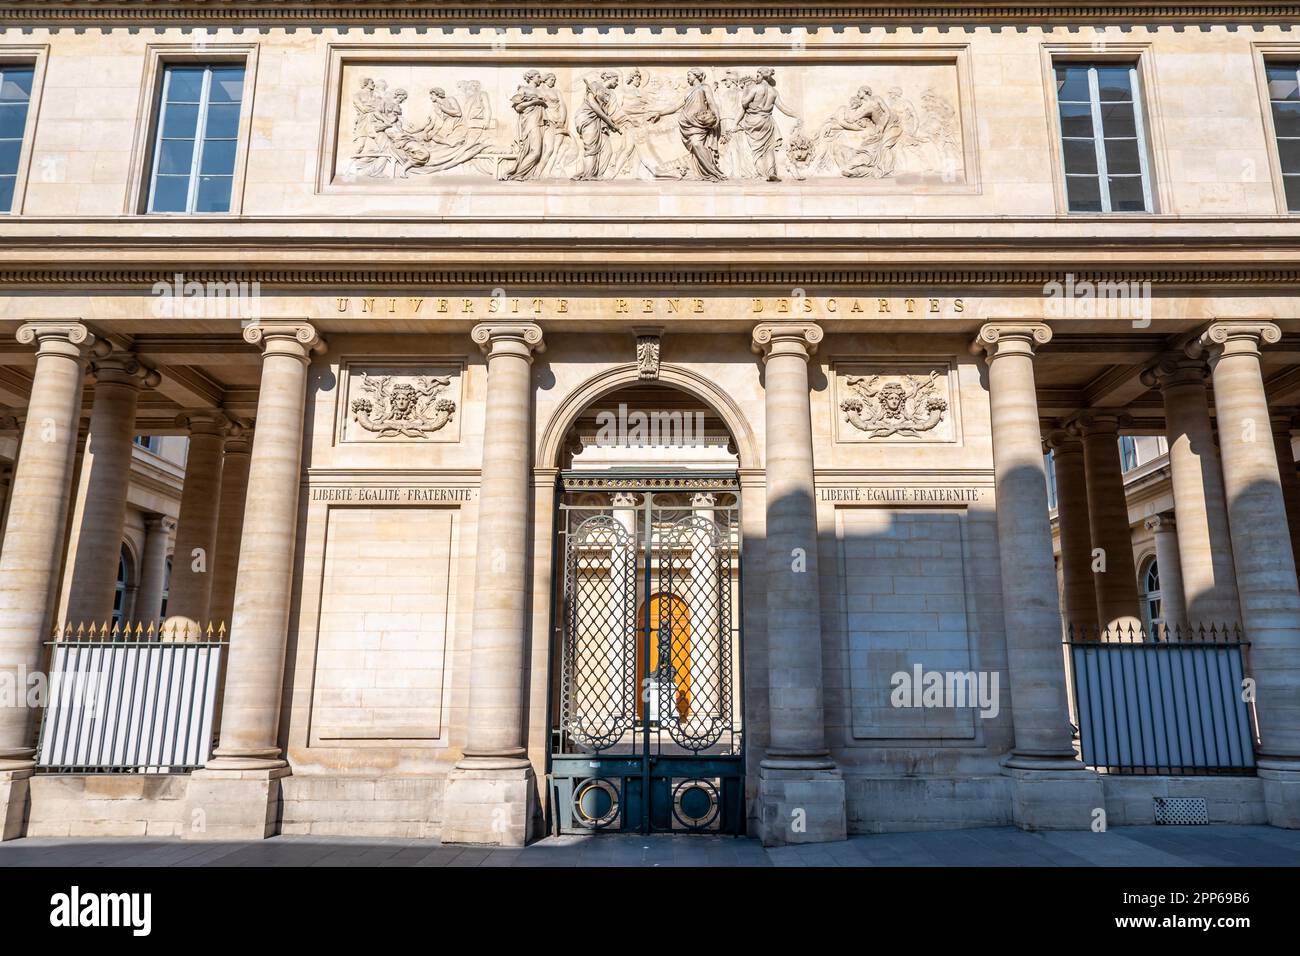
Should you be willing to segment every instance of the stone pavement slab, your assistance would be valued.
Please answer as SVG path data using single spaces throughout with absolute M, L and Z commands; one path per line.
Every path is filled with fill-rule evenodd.
M 523 849 L 442 845 L 437 840 L 283 836 L 255 842 L 196 843 L 170 839 L 108 838 L 32 838 L 0 843 L 0 867 L 193 866 L 242 867 L 480 867 L 944 867 L 989 866 L 1101 867 L 1300 866 L 1300 832 L 1259 826 L 1121 827 L 1104 832 L 1026 832 L 1012 827 L 861 835 L 837 843 L 765 848 L 753 839 L 699 835 L 617 835 L 548 837 Z

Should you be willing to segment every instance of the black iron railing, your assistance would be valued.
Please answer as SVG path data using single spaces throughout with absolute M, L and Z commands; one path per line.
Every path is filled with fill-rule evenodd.
M 215 732 L 216 695 L 226 643 L 225 628 L 131 626 L 66 627 L 47 643 L 50 649 L 49 685 L 38 737 L 37 770 L 47 772 L 103 772 L 176 773 L 201 768 L 209 757 Z
M 1140 628 L 1069 630 L 1066 641 L 1071 710 L 1076 717 L 1082 760 L 1088 766 L 1107 773 L 1192 775 L 1199 774 L 1253 774 L 1256 736 L 1250 695 L 1247 691 L 1247 645 L 1238 626 L 1168 627 L 1162 625 L 1150 633 Z

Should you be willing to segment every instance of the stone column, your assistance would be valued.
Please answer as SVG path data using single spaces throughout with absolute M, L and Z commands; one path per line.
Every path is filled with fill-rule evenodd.
M 1179 528 L 1177 537 L 1188 624 L 1195 627 L 1238 623 L 1240 617 L 1227 508 L 1218 451 L 1209 412 L 1207 384 L 1208 370 L 1203 358 L 1191 359 L 1184 355 L 1164 356 L 1157 364 L 1143 373 L 1142 382 L 1160 389 L 1164 403 L 1174 509 Z
M 144 544 L 140 585 L 136 603 L 136 619 L 147 627 L 152 623 L 158 623 L 162 615 L 162 601 L 167 582 L 167 559 L 172 535 L 176 528 L 176 520 L 163 514 L 145 520 L 146 535 Z
M 1153 533 L 1161 596 L 1161 618 L 1169 628 L 1185 628 L 1188 624 L 1184 587 L 1179 556 L 1179 539 L 1173 514 L 1164 513 L 1150 516 L 1144 522 L 1145 528 Z
M 232 423 L 224 448 L 224 456 L 221 469 L 219 514 L 210 613 L 214 626 L 225 624 L 228 631 L 232 619 L 252 447 L 252 432 L 244 423 Z
M 35 707 L 25 706 L 31 678 L 41 668 L 45 641 L 50 635 L 52 605 L 58 573 L 80 412 L 85 361 L 96 340 L 83 324 L 71 321 L 46 321 L 23 324 L 16 333 L 19 343 L 36 346 L 37 355 L 22 443 L 15 468 L 9 518 L 0 557 L 0 673 L 16 690 L 20 699 L 12 706 L 0 706 L 0 840 L 20 836 L 26 804 L 28 780 L 34 766 Z
M 189 444 L 179 514 L 168 603 L 167 629 L 175 628 L 177 634 L 202 632 L 209 622 L 219 512 L 222 456 L 229 419 L 218 409 L 187 411 L 176 418 L 177 423 L 189 430 Z
M 1295 420 L 1290 412 L 1271 416 L 1271 423 L 1278 461 L 1281 484 L 1287 514 L 1289 533 L 1291 538 L 1293 560 L 1300 560 L 1300 495 L 1300 474 L 1297 473 L 1296 462 L 1292 448 L 1292 431 Z
M 538 807 L 534 774 L 526 752 L 524 715 L 528 636 L 525 613 L 528 605 L 527 544 L 530 534 L 530 468 L 532 456 L 533 354 L 544 349 L 542 328 L 532 323 L 483 323 L 474 328 L 471 336 L 486 354 L 487 374 L 482 466 L 480 483 L 469 692 L 469 724 L 462 758 L 449 777 L 443 805 L 442 841 L 522 846 L 535 829 Z
M 73 626 L 85 622 L 107 622 L 112 616 L 118 568 L 123 541 L 127 494 L 130 480 L 136 407 L 141 387 L 155 387 L 160 381 L 158 373 L 143 367 L 133 355 L 117 352 L 92 361 L 90 368 L 94 378 L 93 401 L 84 468 L 88 468 L 85 497 L 80 514 L 67 615 Z
M 1118 430 L 1123 416 L 1101 412 L 1087 411 L 1072 423 L 1072 429 L 1082 436 L 1089 512 L 1090 537 L 1093 549 L 1102 551 L 1103 570 L 1094 573 L 1098 622 L 1103 630 L 1139 630 L 1142 626 L 1132 542 L 1118 443 Z
M 1086 482 L 1082 443 L 1078 437 L 1063 429 L 1056 429 L 1049 434 L 1047 442 L 1052 451 L 1056 480 L 1056 494 L 1063 577 L 1064 619 L 1067 629 L 1072 629 L 1077 638 L 1083 638 L 1097 630 L 1097 597 L 1092 565 L 1092 550 Z
M 1246 639 L 1250 641 L 1250 672 L 1256 683 L 1256 708 L 1260 737 L 1256 767 L 1264 785 L 1268 820 L 1279 827 L 1300 828 L 1300 599 L 1275 446 L 1269 431 L 1269 413 L 1260 364 L 1261 343 L 1277 343 L 1282 336 L 1278 326 L 1263 321 L 1237 320 L 1212 323 L 1187 349 L 1193 357 L 1208 355 L 1211 368 L 1223 472 L 1238 590 Z
M 825 733 L 817 530 L 808 361 L 823 337 L 822 328 L 812 323 L 761 323 L 753 329 L 752 349 L 763 356 L 764 374 L 766 467 L 766 570 L 770 739 L 759 773 L 759 832 L 766 846 L 846 839 L 845 787 L 842 775 L 829 754 Z
M 0 548 L 3 548 L 3 541 L 9 509 L 17 452 L 15 447 L 13 462 L 0 462 Z M 21 442 L 21 417 L 6 410 L 0 410 L 0 433 L 11 432 L 16 434 L 17 440 L 16 444 Z
M 1068 714 L 1059 607 L 1033 364 L 1035 349 L 1051 340 L 1051 328 L 1039 323 L 1011 322 L 984 324 L 972 345 L 972 352 L 987 356 L 1003 613 L 1014 730 L 1014 749 L 1003 761 L 1004 772 L 1014 780 L 1013 819 L 1023 828 L 1083 829 L 1090 826 L 1092 809 L 1104 805 L 1099 777 L 1085 770 L 1074 753 Z
M 262 347 L 263 359 L 257 409 L 257 426 L 252 446 L 223 699 L 219 744 L 205 769 L 192 775 L 188 797 L 191 812 L 202 809 L 203 829 L 186 829 L 187 838 L 262 838 L 273 832 L 280 777 L 289 773 L 277 740 L 293 580 L 308 372 L 312 356 L 326 348 L 313 327 L 307 323 L 255 324 L 244 328 L 245 341 Z

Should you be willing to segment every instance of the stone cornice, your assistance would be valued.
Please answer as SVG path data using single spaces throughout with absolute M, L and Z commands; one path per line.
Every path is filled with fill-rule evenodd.
M 903 289 L 930 288 L 966 289 L 988 293 L 1007 289 L 1040 290 L 1045 284 L 1060 280 L 1063 273 L 1052 269 L 1018 267 L 996 268 L 816 268 L 607 267 L 467 268 L 430 269 L 417 266 L 385 268 L 268 268 L 187 268 L 186 279 L 202 282 L 259 282 L 264 289 L 305 290 L 323 294 L 333 290 L 464 290 L 502 287 L 522 289 L 604 290 L 663 289 L 773 290 L 788 293 L 791 288 L 805 288 L 809 294 L 845 294 L 860 286 Z M 1148 282 L 1164 291 L 1243 287 L 1293 296 L 1300 285 L 1300 268 L 1243 267 L 1237 268 L 1194 268 L 1071 270 L 1077 281 L 1115 281 Z M 157 282 L 170 280 L 176 269 L 168 266 L 156 268 L 49 268 L 0 269 L 0 288 L 16 291 L 85 290 L 148 293 Z
M 1300 4 L 1241 1 L 1218 3 L 1170 2 L 1155 0 L 1126 4 L 1101 0 L 1022 0 L 1018 2 L 870 2 L 838 0 L 807 2 L 756 0 L 737 5 L 712 0 L 691 4 L 676 2 L 545 2 L 541 3 L 437 2 L 433 0 L 281 0 L 273 4 L 234 0 L 95 0 L 21 0 L 0 10 L 0 24 L 53 25 L 91 23 L 98 25 L 179 25 L 232 26 L 250 24 L 305 27 L 326 25 L 389 26 L 456 26 L 486 24 L 494 26 L 640 24 L 676 27 L 745 24 L 903 24 L 1109 22 L 1292 22 L 1300 20 Z

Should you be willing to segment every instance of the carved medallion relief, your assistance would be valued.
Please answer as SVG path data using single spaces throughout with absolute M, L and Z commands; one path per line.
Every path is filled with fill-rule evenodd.
M 453 363 L 434 365 L 397 363 L 383 364 L 345 364 L 340 372 L 343 382 L 339 435 L 342 442 L 414 442 L 459 440 L 459 415 L 462 366 Z
M 950 61 L 784 65 L 573 65 L 533 69 L 524 65 L 348 63 L 343 66 L 334 173 L 335 181 L 357 184 L 408 184 L 435 179 L 495 182 L 650 182 L 779 183 L 818 181 L 848 186 L 853 181 L 885 181 L 905 190 L 910 183 L 967 183 L 956 66 Z
M 958 440 L 952 366 L 947 363 L 918 363 L 837 363 L 834 368 L 835 391 L 836 439 L 843 442 L 952 442 Z

